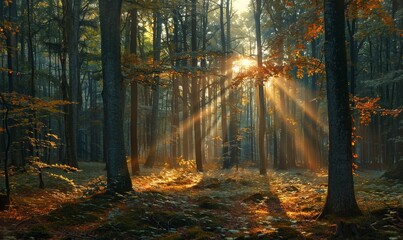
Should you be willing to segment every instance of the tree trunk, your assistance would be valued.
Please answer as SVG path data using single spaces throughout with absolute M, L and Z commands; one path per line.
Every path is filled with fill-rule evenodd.
M 182 78 L 183 98 L 182 102 L 183 108 L 182 124 L 183 132 L 183 157 L 186 161 L 190 159 L 189 153 L 191 133 L 191 128 L 189 122 L 189 109 L 188 105 L 189 85 L 189 80 L 187 74 L 185 73 Z M 184 53 L 188 52 L 187 37 L 187 9 L 186 7 L 185 14 L 185 18 L 183 23 L 182 21 L 182 48 Z M 187 60 L 189 59 L 185 58 L 182 61 L 182 66 L 186 68 L 188 64 Z
M 6 30 L 6 39 L 7 49 L 8 71 L 8 92 L 19 91 L 18 82 L 16 82 L 16 78 L 18 70 L 17 67 L 17 38 L 16 33 L 11 30 Z M 17 22 L 17 3 L 16 1 L 12 1 L 12 2 L 8 4 L 8 22 L 16 24 Z
M 260 174 L 265 176 L 267 173 L 267 169 L 265 145 L 264 141 L 265 137 L 266 125 L 266 112 L 264 91 L 263 87 L 264 87 L 263 79 L 257 79 L 257 89 L 258 111 L 258 148 L 259 152 Z M 258 68 L 262 68 L 263 64 L 262 59 L 262 54 L 261 29 L 260 20 L 262 12 L 262 4 L 261 0 L 256 0 L 255 19 L 256 36 L 257 46 L 257 60 Z
M 5 152 L 3 169 L 5 182 L 6 193 L 4 196 L 0 193 L 0 211 L 4 210 L 8 210 L 10 202 L 10 190 L 9 169 L 9 154 L 10 146 L 12 142 L 9 126 L 9 121 L 8 117 L 9 111 L 10 110 L 9 105 L 5 100 L 4 96 L 0 93 L 0 97 L 1 103 L 3 106 L 3 111 L 5 108 L 4 117 L 4 122 L 3 120 L 6 137 L 5 135 L 4 153 Z
M 180 74 L 176 74 L 173 79 L 172 102 L 172 122 L 171 131 L 172 137 L 171 150 L 171 159 L 170 163 L 171 167 L 176 167 L 177 163 L 177 159 L 180 155 L 180 135 L 179 131 L 180 127 L 179 118 L 180 120 L 179 109 L 179 84 Z M 174 34 L 173 38 L 174 44 L 174 51 L 177 57 L 173 63 L 178 70 L 181 64 L 179 57 L 181 50 L 181 46 L 179 38 L 179 9 L 176 5 L 173 11 Z
M 220 7 L 220 29 L 221 35 L 222 55 L 220 61 L 221 66 L 220 87 L 221 109 L 221 117 L 222 139 L 222 148 L 223 168 L 226 169 L 230 168 L 228 138 L 227 120 L 226 99 L 226 78 L 225 74 L 226 70 L 226 58 L 227 48 L 225 39 L 224 16 L 224 0 L 221 0 Z
M 154 81 L 152 86 L 153 90 L 152 99 L 151 127 L 151 139 L 149 153 L 144 166 L 148 168 L 154 167 L 153 166 L 157 157 L 158 132 L 159 126 L 159 110 L 160 82 L 160 78 L 157 73 L 154 77 Z M 157 10 L 158 12 L 154 13 L 154 40 L 153 47 L 154 67 L 160 68 L 161 39 L 162 25 L 161 13 Z
M 110 191 L 115 192 L 126 192 L 132 190 L 132 186 L 125 157 L 123 126 L 123 111 L 122 107 L 123 101 L 123 80 L 121 75 L 120 52 L 120 23 L 122 0 L 99 0 L 101 33 L 101 43 L 102 65 L 103 79 L 104 87 L 103 91 L 104 105 L 104 124 L 106 144 L 105 150 L 107 165 L 107 186 Z
M 329 127 L 329 151 L 328 192 L 325 205 L 321 215 L 322 216 L 330 215 L 343 217 L 354 216 L 360 213 L 355 197 L 352 170 L 352 147 L 351 143 L 352 127 L 352 123 L 349 104 L 349 95 L 346 57 L 344 13 L 344 1 L 325 0 L 325 10 L 324 14 L 325 30 L 325 57 L 327 88 Z
M 69 125 L 69 130 L 65 133 L 70 142 L 67 146 L 67 164 L 78 168 L 77 153 L 77 143 L 78 125 L 79 93 L 80 76 L 79 51 L 78 47 L 79 41 L 80 18 L 81 0 L 63 0 L 63 9 L 65 21 L 64 20 L 65 26 L 64 25 L 65 33 L 65 47 L 67 47 L 69 70 L 68 100 L 74 103 L 68 106 L 68 112 L 65 125 Z
M 201 144 L 202 142 L 201 135 L 201 117 L 199 97 L 199 86 L 197 72 L 197 56 L 193 56 L 192 59 L 192 114 L 194 133 L 195 154 L 196 162 L 196 167 L 198 172 L 203 172 Z M 192 53 L 196 55 L 197 49 L 197 34 L 196 29 L 197 25 L 196 12 L 196 0 L 192 0 L 191 15 L 191 39 Z
M 138 175 L 140 171 L 139 164 L 139 159 L 137 129 L 137 125 L 138 119 L 137 121 L 138 107 L 138 86 L 136 80 L 137 79 L 133 79 L 131 83 L 131 120 L 130 124 L 131 128 L 130 130 L 131 154 L 131 169 L 132 175 Z M 133 9 L 130 13 L 131 13 L 131 25 L 130 48 L 130 53 L 136 55 L 137 55 L 137 40 L 138 26 L 137 9 Z

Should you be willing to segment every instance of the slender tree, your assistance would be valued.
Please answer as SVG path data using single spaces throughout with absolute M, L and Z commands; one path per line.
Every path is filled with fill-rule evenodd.
M 202 142 L 201 135 L 201 120 L 200 115 L 199 88 L 197 72 L 197 56 L 195 55 L 197 52 L 197 31 L 196 27 L 197 23 L 196 14 L 196 0 L 192 0 L 191 15 L 191 42 L 192 52 L 194 55 L 192 58 L 192 73 L 193 71 L 192 78 L 192 113 L 194 133 L 195 152 L 197 171 L 201 172 L 203 171 L 201 146 Z
M 259 153 L 260 173 L 262 175 L 267 175 L 267 166 L 266 159 L 265 146 L 264 142 L 266 129 L 266 110 L 265 103 L 263 79 L 257 79 L 257 92 L 258 114 L 258 149 Z M 261 30 L 260 20 L 262 12 L 262 4 L 261 0 L 256 0 L 255 13 L 255 26 L 256 30 L 257 52 L 257 64 L 260 69 L 263 65 L 262 57 L 262 53 Z
M 138 101 L 138 88 L 137 83 L 135 78 L 131 83 L 131 129 L 130 133 L 131 139 L 131 170 L 133 175 L 138 175 L 140 170 L 138 158 L 139 158 L 138 142 L 137 131 L 137 127 L 138 119 L 137 121 Z M 138 27 L 137 8 L 130 11 L 131 17 L 131 25 L 130 48 L 130 53 L 136 55 L 137 53 L 137 39 Z
M 123 126 L 123 111 L 122 107 L 123 101 L 123 80 L 121 74 L 121 66 L 120 61 L 121 57 L 120 48 L 121 42 L 120 29 L 122 0 L 99 0 L 101 35 L 101 47 L 102 61 L 103 83 L 104 115 L 105 145 L 107 165 L 107 185 L 109 190 L 113 192 L 126 192 L 132 190 L 132 186 L 125 157 Z
M 354 216 L 360 213 L 355 197 L 352 170 L 352 146 L 351 142 L 352 130 L 352 122 L 349 104 L 349 93 L 347 73 L 347 68 L 345 38 L 344 4 L 344 0 L 325 0 L 325 10 L 324 14 L 325 30 L 325 62 L 327 85 L 328 111 L 329 125 L 329 160 L 328 191 L 324 208 L 321 215 L 348 216 Z
M 151 168 L 154 164 L 157 157 L 158 132 L 159 120 L 159 112 L 160 84 L 160 78 L 157 73 L 154 77 L 153 82 L 152 89 L 153 87 L 152 100 L 151 127 L 151 132 L 150 147 L 148 156 L 144 166 Z M 154 68 L 160 68 L 161 41 L 162 27 L 162 22 L 161 13 L 158 8 L 154 14 L 154 33 L 153 48 Z
M 8 92 L 18 91 L 18 82 L 16 82 L 16 78 L 18 69 L 17 62 L 18 64 L 17 57 L 17 39 L 16 32 L 12 29 L 7 29 L 6 32 L 7 56 L 8 68 Z M 17 24 L 17 2 L 15 0 L 8 4 L 6 9 L 8 10 L 7 19 L 9 23 L 13 24 Z
M 5 152 L 3 169 L 4 171 L 5 186 L 6 190 L 6 194 L 4 195 L 0 193 L 0 211 L 8 209 L 8 206 L 10 202 L 10 190 L 9 169 L 9 153 L 11 141 L 11 136 L 8 125 L 9 117 L 8 115 L 10 110 L 9 104 L 6 101 L 4 97 L 0 91 L 0 98 L 3 109 L 5 109 L 4 116 L 3 125 L 6 132 L 6 136 L 5 140 L 4 151 Z M 2 4 L 0 4 L 0 9 L 2 9 Z M 0 14 L 0 19 L 2 19 L 2 14 Z
M 221 117 L 222 139 L 222 144 L 223 144 L 222 148 L 223 168 L 227 169 L 230 168 L 230 161 L 228 141 L 227 113 L 226 85 L 226 75 L 225 77 L 226 69 L 226 56 L 227 50 L 225 34 L 224 11 L 224 0 L 221 0 L 220 7 L 219 5 L 220 11 L 220 31 L 222 52 L 220 61 L 221 61 L 220 69 L 221 73 L 220 86 L 221 110 Z

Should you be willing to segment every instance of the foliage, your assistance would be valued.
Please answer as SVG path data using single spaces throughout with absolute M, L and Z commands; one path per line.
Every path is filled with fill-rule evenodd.
M 354 109 L 358 112 L 360 120 L 360 123 L 365 126 L 369 125 L 371 122 L 372 117 L 375 115 L 386 116 L 390 116 L 395 118 L 399 116 L 399 115 L 403 110 L 402 108 L 392 109 L 388 109 L 382 108 L 380 104 L 379 105 L 380 97 L 373 98 L 369 97 L 365 97 L 361 98 L 356 96 L 355 95 L 353 99 L 354 101 Z
M 83 165 L 85 171 L 76 173 L 71 177 L 79 186 L 74 189 L 64 189 L 60 191 L 62 184 L 54 185 L 54 189 L 33 192 L 31 188 L 18 190 L 19 201 L 26 202 L 6 213 L 0 213 L 0 217 L 4 220 L 4 238 L 13 236 L 32 237 L 36 228 L 38 233 L 69 238 L 100 238 L 104 237 L 129 239 L 133 238 L 168 239 L 243 238 L 247 235 L 257 239 L 280 239 L 285 236 L 291 239 L 330 239 L 335 233 L 335 221 L 323 222 L 315 221 L 315 216 L 319 213 L 326 194 L 326 181 L 327 175 L 323 172 L 314 172 L 298 170 L 286 172 L 270 172 L 270 185 L 265 177 L 260 177 L 254 169 L 243 169 L 222 174 L 221 170 L 213 170 L 204 173 L 203 180 L 207 183 L 217 182 L 214 188 L 207 184 L 200 187 L 184 184 L 184 179 L 198 179 L 200 174 L 193 172 L 185 175 L 181 172 L 172 171 L 173 175 L 168 175 L 164 172 L 152 171 L 137 177 L 133 182 L 137 191 L 125 196 L 110 195 L 102 193 L 85 197 L 75 192 L 85 188 L 96 174 L 103 174 L 103 164 L 95 163 Z M 380 239 L 399 236 L 400 230 L 392 230 L 398 225 L 402 210 L 398 208 L 398 197 L 402 192 L 401 184 L 379 179 L 380 172 L 359 172 L 356 178 L 358 202 L 366 214 L 352 222 L 357 223 L 360 235 L 364 239 L 371 239 L 370 236 Z M 17 229 L 12 229 L 16 221 L 22 222 Z M 42 238 L 46 235 L 34 235 Z

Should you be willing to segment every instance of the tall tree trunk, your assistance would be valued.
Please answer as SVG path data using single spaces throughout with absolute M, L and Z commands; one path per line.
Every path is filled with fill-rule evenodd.
M 8 117 L 9 111 L 10 110 L 9 105 L 5 100 L 4 96 L 3 96 L 0 91 L 0 96 L 1 104 L 3 108 L 3 110 L 5 109 L 4 115 L 4 119 L 3 124 L 4 122 L 5 135 L 6 133 L 4 148 L 5 155 L 4 156 L 4 163 L 3 167 L 5 184 L 6 191 L 6 195 L 3 197 L 0 193 L 0 197 L 6 198 L 4 199 L 0 199 L 2 200 L 2 204 L 0 206 L 0 210 L 7 210 L 9 206 L 8 206 L 10 202 L 10 191 L 9 168 L 9 155 L 10 145 L 12 142 L 11 135 L 9 127 L 9 121 Z M 2 10 L 2 4 L 0 4 L 0 10 Z M 4 17 L 0 16 L 0 20 L 4 19 L 2 18 Z
M 226 59 L 227 49 L 225 37 L 224 18 L 224 0 L 221 0 L 220 7 L 220 31 L 221 35 L 222 55 L 220 61 L 221 66 L 220 87 L 221 109 L 221 117 L 222 139 L 222 148 L 223 168 L 227 169 L 230 168 L 229 148 L 228 143 L 227 115 L 226 104 L 226 75 L 225 77 L 226 69 Z
M 79 51 L 78 47 L 79 41 L 80 18 L 81 4 L 81 0 L 62 0 L 65 20 L 65 44 L 67 48 L 68 55 L 69 79 L 68 100 L 74 103 L 68 106 L 68 114 L 65 125 L 69 125 L 69 131 L 65 133 L 70 142 L 67 146 L 67 164 L 78 168 L 77 153 L 78 123 L 79 96 L 80 74 Z
M 235 165 L 238 167 L 240 152 L 240 145 L 239 147 L 240 142 L 238 137 L 239 131 L 239 125 L 238 121 L 239 115 L 238 103 L 239 99 L 239 87 L 230 87 L 229 94 L 229 99 L 230 119 L 229 124 L 230 158 L 230 167 Z M 227 39 L 226 37 L 227 58 L 226 62 L 227 68 L 227 79 L 232 80 L 232 62 L 231 58 L 232 54 L 231 39 L 231 1 L 227 0 L 226 7 L 226 21 Z
M 154 164 L 157 157 L 158 132 L 159 126 L 159 110 L 160 82 L 160 78 L 157 74 L 154 77 L 154 81 L 152 86 L 153 90 L 152 96 L 151 131 L 151 139 L 149 153 L 146 160 L 144 166 L 149 168 L 153 167 Z M 162 23 L 161 14 L 158 9 L 154 16 L 154 38 L 153 49 L 154 67 L 160 68 L 161 39 L 162 27 Z
M 173 81 L 173 88 L 172 93 L 173 91 L 172 104 L 172 121 L 171 132 L 172 136 L 171 151 L 171 167 L 176 167 L 177 163 L 177 159 L 180 155 L 180 136 L 179 131 L 180 127 L 179 118 L 180 120 L 179 111 L 179 86 L 180 74 L 175 74 Z M 176 5 L 173 11 L 174 34 L 173 38 L 174 44 L 174 51 L 176 55 L 176 58 L 173 64 L 174 64 L 177 69 L 179 69 L 181 64 L 180 60 L 179 55 L 181 51 L 181 46 L 179 38 L 179 28 L 180 30 L 179 21 L 179 9 Z
M 192 114 L 194 133 L 195 154 L 196 162 L 196 166 L 198 173 L 203 171 L 202 159 L 201 142 L 202 144 L 201 133 L 200 103 L 199 100 L 199 86 L 197 72 L 197 56 L 193 56 L 192 59 L 192 96 Z M 196 0 L 192 0 L 191 5 L 192 3 L 191 12 L 191 41 L 192 53 L 195 55 L 198 49 L 197 46 L 197 33 L 196 29 L 197 25 L 196 12 Z
M 328 192 L 325 205 L 323 210 L 321 216 L 331 215 L 336 216 L 354 216 L 360 213 L 355 197 L 352 170 L 352 147 L 351 143 L 352 125 L 349 102 L 349 94 L 347 72 L 345 36 L 344 1 L 325 0 L 325 10 L 324 14 L 325 30 L 325 58 L 327 86 L 328 109 L 329 125 L 329 162 L 328 185 Z
M 264 141 L 265 137 L 266 127 L 266 112 L 264 91 L 263 87 L 264 87 L 263 79 L 257 79 L 257 89 L 258 111 L 258 143 L 260 170 L 260 175 L 267 175 L 267 167 L 265 145 Z M 257 60 L 258 68 L 262 68 L 263 64 L 262 58 L 263 50 L 262 52 L 261 27 L 260 23 L 262 11 L 262 4 L 261 0 L 256 0 L 255 19 L 256 36 L 257 46 Z
M 189 110 L 188 106 L 189 84 L 189 80 L 187 74 L 184 74 L 182 78 L 182 82 L 183 94 L 182 102 L 183 110 L 182 108 L 183 114 L 182 118 L 183 138 L 183 157 L 186 161 L 190 159 L 189 153 L 189 149 L 191 145 L 190 142 L 191 134 L 191 130 L 189 122 Z M 184 53 L 187 53 L 188 49 L 187 40 L 187 14 L 188 8 L 186 8 L 184 13 L 185 17 L 184 22 L 182 22 L 182 48 Z M 188 64 L 187 60 L 189 59 L 185 58 L 182 61 L 182 66 L 186 68 Z M 187 1 L 185 1 L 185 4 L 187 4 Z
M 138 112 L 138 86 L 136 80 L 137 79 L 133 79 L 131 83 L 131 120 L 130 124 L 131 128 L 130 132 L 131 152 L 131 171 L 133 175 L 138 175 L 140 171 L 139 164 L 138 139 L 137 126 L 138 120 L 137 116 Z M 137 55 L 137 41 L 138 25 L 137 8 L 130 11 L 131 16 L 130 51 L 131 54 Z
M 206 152 L 204 146 L 202 151 L 203 163 L 208 159 L 211 154 L 209 154 L 211 149 L 207 141 L 207 129 L 212 129 L 208 125 L 209 123 L 208 118 L 210 109 L 207 105 L 206 101 L 211 96 L 210 91 L 208 91 L 209 79 L 210 79 L 208 74 L 203 74 L 201 87 L 202 89 L 201 103 L 202 113 L 201 119 L 202 129 L 201 138 L 202 136 L 202 145 L 207 147 L 207 151 Z M 207 48 L 207 44 L 208 16 L 210 0 L 203 0 L 202 19 L 202 50 L 204 54 Z M 201 66 L 203 72 L 207 69 L 207 61 L 206 57 L 202 57 L 201 62 Z M 209 92 L 209 96 L 206 97 L 207 92 Z
M 33 44 L 32 37 L 33 39 L 31 27 L 32 25 L 32 13 L 31 2 L 30 0 L 26 0 L 27 18 L 28 24 L 27 22 L 28 30 L 28 60 L 30 67 L 31 72 L 30 74 L 31 94 L 32 97 L 35 97 L 35 66 Z
M 15 32 L 11 29 L 12 30 L 6 30 L 7 57 L 8 63 L 8 91 L 10 92 L 17 91 L 19 90 L 18 83 L 16 78 L 18 69 L 17 66 L 17 37 Z M 17 22 L 17 3 L 16 1 L 12 1 L 12 2 L 8 4 L 8 22 L 11 23 L 16 24 Z
M 104 87 L 103 91 L 104 105 L 104 125 L 106 140 L 105 145 L 107 165 L 107 186 L 110 191 L 117 192 L 124 192 L 132 190 L 132 185 L 125 157 L 123 126 L 123 111 L 122 107 L 123 101 L 123 80 L 121 74 L 121 64 L 120 43 L 121 39 L 120 32 L 120 23 L 122 0 L 99 0 L 101 33 L 101 43 L 102 65 L 103 79 Z

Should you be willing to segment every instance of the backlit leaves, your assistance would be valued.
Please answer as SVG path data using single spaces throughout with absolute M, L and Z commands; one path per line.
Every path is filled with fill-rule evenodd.
M 396 117 L 401 113 L 403 109 L 388 109 L 382 108 L 380 104 L 379 103 L 380 99 L 379 97 L 373 98 L 369 97 L 365 97 L 361 98 L 356 96 L 354 97 L 355 109 L 356 111 L 357 109 L 360 119 L 360 123 L 366 126 L 370 124 L 373 115 L 377 115 L 378 114 L 382 116 L 387 116 Z

